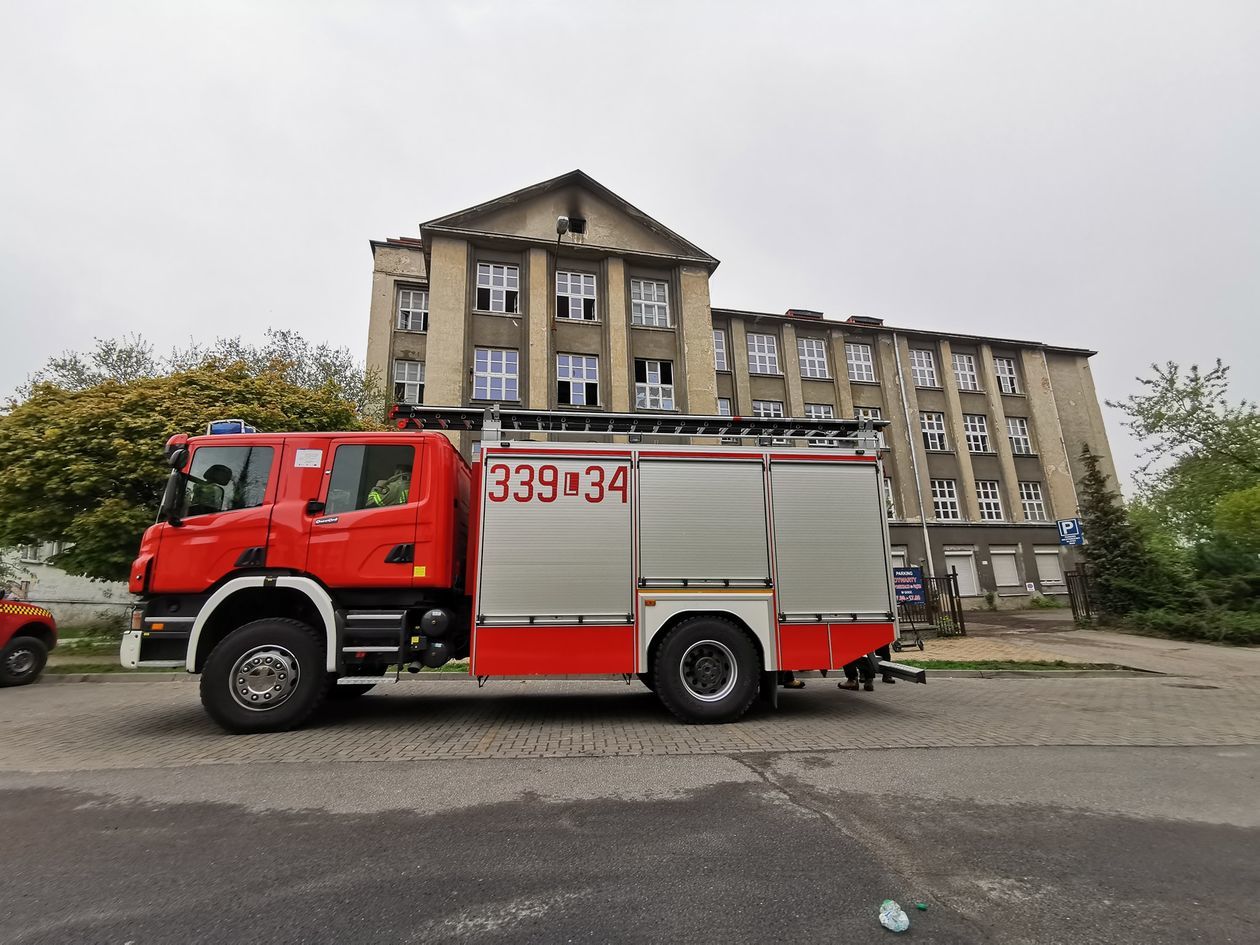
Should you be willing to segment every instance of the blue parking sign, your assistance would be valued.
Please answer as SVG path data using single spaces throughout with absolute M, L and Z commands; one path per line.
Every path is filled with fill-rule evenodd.
M 1083 545 L 1084 541 L 1080 518 L 1058 520 L 1057 524 L 1060 544 L 1070 546 Z

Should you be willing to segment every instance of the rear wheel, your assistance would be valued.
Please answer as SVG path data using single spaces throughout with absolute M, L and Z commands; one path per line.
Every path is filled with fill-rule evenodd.
M 202 703 L 208 714 L 227 731 L 238 733 L 289 730 L 304 723 L 323 700 L 329 687 L 324 665 L 323 648 L 313 628 L 299 621 L 285 618 L 265 618 L 245 625 L 232 632 L 213 649 L 203 669 L 200 687 Z
M 698 616 L 685 620 L 670 631 L 657 652 L 653 672 L 656 692 L 664 705 L 680 720 L 692 724 L 733 722 L 742 716 L 751 705 L 759 690 L 761 662 L 755 645 L 747 633 L 730 621 L 720 617 Z
M 0 687 L 18 686 L 28 684 L 36 680 L 46 665 L 48 654 L 48 650 L 45 644 L 37 638 L 26 636 L 19 636 L 13 638 L 0 652 Z

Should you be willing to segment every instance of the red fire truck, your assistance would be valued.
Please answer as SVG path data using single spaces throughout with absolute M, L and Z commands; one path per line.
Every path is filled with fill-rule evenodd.
M 781 671 L 838 669 L 894 641 L 896 622 L 877 431 L 866 421 L 417 407 L 395 409 L 396 431 L 374 433 L 256 433 L 239 421 L 212 424 L 213 436 L 172 436 L 165 450 L 172 470 L 156 524 L 146 531 L 129 585 L 143 600 L 120 652 L 124 666 L 180 666 L 199 674 L 205 711 L 230 732 L 284 730 L 301 724 L 324 699 L 358 695 L 411 671 L 465 658 L 476 678 L 593 674 L 640 678 L 673 714 L 688 723 L 731 722 L 742 716 L 760 692 L 773 703 Z M 481 432 L 480 455 L 470 468 L 445 432 Z M 922 681 L 922 671 L 881 662 L 871 669 Z M 666 445 L 638 443 L 646 434 Z

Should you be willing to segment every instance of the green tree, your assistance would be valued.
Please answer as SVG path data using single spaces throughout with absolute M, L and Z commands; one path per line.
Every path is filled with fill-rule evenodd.
M 1161 565 L 1150 550 L 1141 529 L 1132 523 L 1118 493 L 1112 489 L 1100 466 L 1099 457 L 1087 445 L 1082 448 L 1081 459 L 1085 473 L 1080 480 L 1078 491 L 1082 524 L 1086 540 L 1082 553 L 1091 574 L 1091 595 L 1101 615 L 1115 617 L 1151 608 L 1178 605 L 1181 583 L 1170 569 Z
M 71 545 L 53 561 L 68 572 L 98 579 L 125 580 L 143 530 L 153 521 L 168 472 L 163 460 L 163 444 L 174 432 L 203 432 L 208 419 L 242 416 L 262 430 L 319 430 L 360 429 L 373 424 L 361 415 L 357 405 L 331 382 L 315 387 L 294 384 L 280 363 L 258 367 L 238 362 L 225 367 L 205 365 L 156 376 L 85 379 L 62 387 L 47 373 L 0 420 L 0 547 L 39 541 L 64 541 Z
M 1231 541 L 1241 550 L 1254 556 L 1260 555 L 1260 485 L 1228 494 L 1217 503 L 1215 511 L 1215 526 L 1218 534 Z

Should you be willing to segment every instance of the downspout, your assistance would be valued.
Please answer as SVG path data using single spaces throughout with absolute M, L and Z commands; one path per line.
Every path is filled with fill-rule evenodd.
M 929 577 L 935 577 L 933 559 L 926 519 L 926 509 L 923 500 L 919 467 L 911 429 L 908 402 L 905 389 L 902 363 L 900 357 L 899 338 L 897 333 L 893 332 L 894 357 L 897 368 L 898 389 L 903 410 L 903 416 L 907 425 L 907 439 L 914 476 L 915 491 L 918 502 Z

